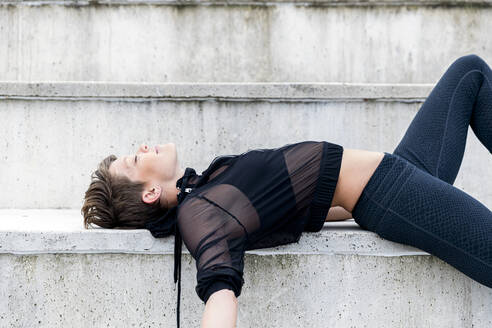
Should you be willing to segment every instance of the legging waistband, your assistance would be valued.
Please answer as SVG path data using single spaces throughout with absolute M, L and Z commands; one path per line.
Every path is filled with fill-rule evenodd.
M 352 212 L 355 221 L 363 228 L 370 230 L 374 230 L 379 222 L 385 215 L 393 200 L 397 197 L 399 192 L 409 178 L 417 168 L 417 167 L 402 157 L 391 153 L 384 152 L 384 157 L 376 169 L 363 190 Z M 371 200 L 380 206 L 368 206 L 369 200 Z

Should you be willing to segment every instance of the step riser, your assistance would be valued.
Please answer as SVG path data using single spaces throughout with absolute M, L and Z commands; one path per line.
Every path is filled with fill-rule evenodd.
M 337 6 L 331 7 L 279 4 L 271 6 L 183 6 L 143 5 L 90 5 L 0 6 L 0 80 L 31 81 L 65 81 L 70 80 L 95 81 L 321 81 L 435 83 L 452 61 L 461 55 L 475 53 L 492 63 L 492 8 L 488 7 L 374 6 L 351 7 Z
M 429 256 L 380 257 L 376 256 L 301 254 L 249 255 L 245 256 L 244 286 L 239 298 L 238 327 L 357 327 L 407 328 L 428 327 L 490 327 L 491 319 L 492 294 L 491 289 L 479 284 L 439 259 Z M 123 254 L 52 254 L 20 256 L 0 253 L 0 326 L 5 327 L 30 327 L 34 321 L 37 327 L 107 327 L 151 326 L 174 327 L 177 289 L 172 279 L 173 255 Z M 195 293 L 196 271 L 194 261 L 189 254 L 182 254 L 181 326 L 185 327 L 198 327 L 205 306 Z
M 352 148 L 392 152 L 399 142 L 421 104 L 392 101 L 322 101 L 318 102 L 210 101 L 143 101 L 137 102 L 122 101 L 32 100 L 5 100 L 0 103 L 0 116 L 5 126 L 0 132 L 0 159 L 0 208 L 48 208 L 59 207 L 78 208 L 82 203 L 83 194 L 89 184 L 89 176 L 99 161 L 110 153 L 120 156 L 134 153 L 140 143 L 152 144 L 173 142 L 177 145 L 178 157 L 182 167 L 191 166 L 201 173 L 217 155 L 238 154 L 254 148 L 274 148 L 290 143 L 307 140 L 324 140 L 339 144 L 346 148 Z M 455 184 L 491 207 L 492 158 L 470 129 L 463 163 Z
M 425 327 L 489 327 L 492 320 L 490 309 L 492 305 L 492 289 L 478 283 L 445 262 L 417 248 L 383 239 L 374 233 L 360 228 L 353 220 L 326 223 L 319 232 L 302 234 L 298 242 L 271 248 L 247 250 L 244 259 L 244 285 L 240 297 L 237 327 L 360 327 L 416 328 Z M 84 229 L 79 210 L 0 210 L 0 327 L 31 327 L 34 321 L 38 327 L 126 327 L 133 326 L 174 327 L 177 290 L 173 280 L 174 236 L 154 239 L 148 230 Z M 196 293 L 196 265 L 187 248 L 183 247 L 182 266 L 181 327 L 198 327 L 204 308 Z

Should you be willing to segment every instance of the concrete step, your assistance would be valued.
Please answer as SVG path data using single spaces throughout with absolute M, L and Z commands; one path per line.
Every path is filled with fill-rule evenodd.
M 114 152 L 117 156 L 133 154 L 141 143 L 155 144 L 173 142 L 177 145 L 178 158 L 183 167 L 191 166 L 201 173 L 217 155 L 239 154 L 253 148 L 274 148 L 290 143 L 308 140 L 324 140 L 339 144 L 346 148 L 393 152 L 422 103 L 434 85 L 404 84 L 296 83 L 177 83 L 173 84 L 81 82 L 33 83 L 0 82 L 0 116 L 3 125 L 0 135 L 0 208 L 80 208 L 92 172 L 103 158 Z M 455 184 L 492 209 L 492 157 L 470 130 L 462 165 Z
M 244 277 L 245 283 L 239 298 L 238 327 L 363 327 L 400 328 L 441 327 L 490 327 L 492 323 L 492 289 L 478 283 L 438 258 L 416 248 L 386 240 L 371 232 L 363 230 L 352 220 L 328 222 L 319 233 L 303 233 L 299 242 L 282 246 L 246 252 Z M 0 327 L 7 327 L 66 327 L 171 327 L 175 326 L 176 290 L 173 280 L 173 237 L 154 239 L 147 230 L 129 230 L 83 229 L 80 212 L 72 210 L 17 210 L 0 210 Z M 183 246 L 182 270 L 181 327 L 199 327 L 204 305 L 195 293 L 196 277 L 195 261 Z
M 87 81 L 146 81 L 165 82 L 242 81 L 277 82 L 282 81 L 327 82 L 435 83 L 444 69 L 455 59 L 462 55 L 475 53 L 492 63 L 492 40 L 489 35 L 492 25 L 492 0 L 379 0 L 375 1 L 347 0 L 206 0 L 202 1 L 130 0 L 108 1 L 48 0 L 18 1 L 1 0 L 0 5 L 0 79 L 23 81 L 49 80 L 54 81 L 74 80 Z

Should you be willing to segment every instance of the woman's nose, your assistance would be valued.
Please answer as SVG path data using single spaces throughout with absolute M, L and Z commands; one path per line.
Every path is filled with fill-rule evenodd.
M 149 149 L 149 147 L 145 144 L 141 144 L 139 148 L 139 152 L 147 152 Z

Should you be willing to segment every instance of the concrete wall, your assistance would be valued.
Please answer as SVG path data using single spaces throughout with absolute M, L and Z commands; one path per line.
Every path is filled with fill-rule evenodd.
M 492 290 L 476 282 L 439 259 L 413 247 L 385 240 L 371 232 L 361 230 L 352 219 L 345 222 L 329 222 L 319 233 L 304 233 L 298 243 L 247 252 L 245 258 L 244 286 L 239 297 L 238 328 L 252 327 L 368 327 L 398 328 L 443 327 L 484 328 L 492 326 Z M 174 327 L 176 319 L 176 290 L 173 280 L 173 238 L 154 239 L 147 230 L 111 230 L 101 229 L 83 230 L 79 211 L 49 210 L 0 210 L 0 327 Z M 184 246 L 182 263 L 181 326 L 186 327 L 199 327 L 204 305 L 195 293 L 196 271 L 195 261 Z
M 219 81 L 249 82 L 253 81 L 346 82 L 435 83 L 448 65 L 461 55 L 475 53 L 492 63 L 492 40 L 488 32 L 492 29 L 492 8 L 489 1 L 304 1 L 297 4 L 275 1 L 237 1 L 227 5 L 218 1 L 204 1 L 202 5 L 160 1 L 121 1 L 117 2 L 77 1 L 2 1 L 0 8 L 0 80 L 31 81 L 128 81 L 149 82 L 188 81 L 192 82 Z
M 91 1 L 65 0 L 0 0 L 0 82 L 0 96 L 0 327 L 174 327 L 177 291 L 173 282 L 173 237 L 155 240 L 147 230 L 83 229 L 79 208 L 92 171 L 104 156 L 132 154 L 140 143 L 176 142 L 181 165 L 194 167 L 200 174 L 216 155 L 240 153 L 253 148 L 268 148 L 305 140 L 325 140 L 353 148 L 392 152 L 433 86 L 452 62 L 460 56 L 473 53 L 492 63 L 492 2 L 488 0 L 229 0 L 108 0 Z M 245 253 L 244 287 L 239 298 L 238 327 L 416 327 L 492 327 L 492 291 L 437 258 L 416 248 L 385 240 L 349 221 L 327 223 L 319 233 L 304 233 L 299 243 Z M 463 163 L 455 184 L 492 209 L 492 157 L 470 130 Z M 183 247 L 181 327 L 199 327 L 204 305 L 195 293 L 196 265 L 189 252 Z M 338 82 L 369 82 L 364 85 Z
M 177 146 L 178 158 L 183 167 L 191 166 L 199 173 L 206 169 L 215 156 L 241 153 L 252 148 L 274 148 L 289 143 L 307 140 L 324 140 L 351 148 L 393 152 L 429 91 L 429 86 L 409 86 L 322 84 L 301 85 L 235 84 L 217 86 L 209 85 L 142 85 L 134 91 L 131 86 L 117 85 L 103 87 L 91 97 L 85 98 L 95 87 L 92 83 L 74 85 L 62 83 L 50 88 L 36 88 L 26 84 L 11 86 L 4 84 L 1 92 L 6 99 L 0 102 L 0 116 L 6 124 L 0 131 L 0 208 L 80 208 L 90 175 L 99 161 L 111 153 L 122 155 L 133 154 L 142 141 L 151 145 L 173 141 Z M 470 130 L 463 163 L 455 184 L 491 208 L 492 204 L 491 172 L 492 157 Z M 147 99 L 161 93 L 165 98 Z

